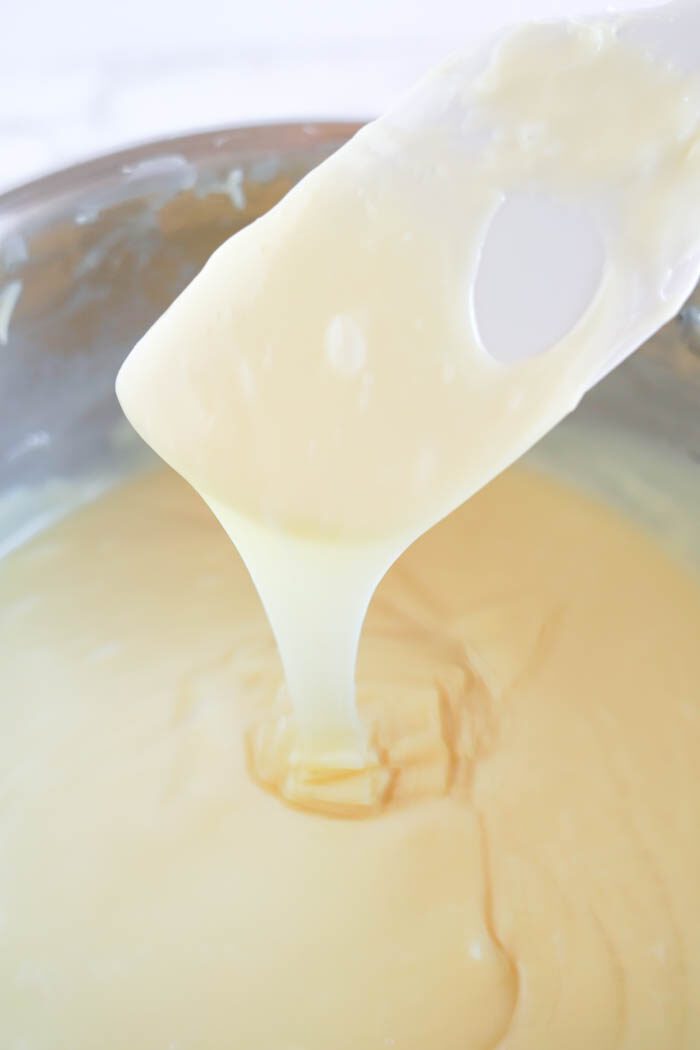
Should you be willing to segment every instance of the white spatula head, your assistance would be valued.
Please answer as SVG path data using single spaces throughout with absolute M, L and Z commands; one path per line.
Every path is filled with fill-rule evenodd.
M 574 332 L 596 299 L 609 269 L 622 266 L 623 294 L 618 301 L 619 333 L 608 347 L 601 338 L 599 362 L 591 361 L 590 386 L 631 353 L 683 304 L 696 285 L 700 271 L 697 164 L 698 94 L 697 76 L 700 71 L 700 7 L 695 0 L 676 0 L 661 7 L 567 23 L 549 22 L 505 32 L 473 55 L 455 57 L 440 75 L 430 74 L 388 121 L 404 134 L 433 131 L 451 137 L 456 150 L 494 153 L 492 186 L 501 200 L 485 232 L 473 292 L 474 321 L 482 346 L 500 362 L 519 362 L 552 349 Z M 584 62 L 607 48 L 619 69 L 601 60 L 601 90 L 589 96 L 569 90 L 567 63 Z M 511 97 L 504 106 L 489 107 L 501 70 L 519 54 L 520 74 L 511 69 Z M 663 169 L 688 146 L 687 180 L 664 182 Z M 519 140 L 523 152 L 498 166 L 499 144 L 510 136 Z M 674 110 L 667 88 L 681 75 L 687 75 L 684 105 Z M 538 52 L 548 42 L 551 54 L 538 70 L 530 61 L 529 49 L 539 37 Z M 560 93 L 562 124 L 554 126 L 551 106 L 542 102 L 547 93 Z M 653 196 L 678 192 L 678 207 L 654 208 Z M 641 54 L 657 68 L 658 79 L 632 67 Z M 629 191 L 637 191 L 638 216 L 629 215 Z M 650 199 L 641 200 L 637 187 L 647 184 Z M 565 179 L 561 162 L 566 151 L 569 170 Z
M 699 40 L 696 5 L 679 1 L 653 13 L 516 27 L 427 77 L 396 109 L 368 127 L 303 181 L 272 211 L 228 242 L 137 347 L 119 375 L 119 395 L 132 421 L 150 443 L 214 502 L 286 530 L 358 542 L 391 537 L 397 546 L 407 543 L 513 461 L 576 405 L 585 391 L 675 314 L 696 283 L 700 266 L 700 77 L 688 68 L 688 39 Z

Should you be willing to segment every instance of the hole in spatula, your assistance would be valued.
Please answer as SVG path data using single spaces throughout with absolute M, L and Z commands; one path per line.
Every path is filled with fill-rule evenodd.
M 537 192 L 509 195 L 494 217 L 486 234 L 473 293 L 473 307 L 479 337 L 485 350 L 498 361 L 509 363 L 521 361 L 552 348 L 574 328 L 589 307 L 600 284 L 605 260 L 604 248 L 590 213 L 578 203 L 565 202 Z

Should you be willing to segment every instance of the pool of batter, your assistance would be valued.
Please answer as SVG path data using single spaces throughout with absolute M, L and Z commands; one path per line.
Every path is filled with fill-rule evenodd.
M 365 625 L 357 674 L 359 707 L 382 761 L 381 803 L 364 819 L 337 819 L 288 807 L 277 797 L 277 743 L 264 734 L 286 702 L 277 652 L 257 594 L 229 539 L 187 484 L 165 468 L 140 477 L 67 518 L 2 561 L 0 572 L 0 1046 L 5 1050 L 476 1050 L 500 1046 L 513 1050 L 678 1050 L 700 1046 L 700 791 L 700 586 L 656 541 L 605 504 L 521 465 L 504 474 L 409 549 L 380 585 Z

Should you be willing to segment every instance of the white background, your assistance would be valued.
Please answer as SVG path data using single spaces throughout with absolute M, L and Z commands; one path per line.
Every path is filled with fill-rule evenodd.
M 75 160 L 154 137 L 227 124 L 297 118 L 374 116 L 431 65 L 493 25 L 532 15 L 568 14 L 605 7 L 605 0 L 246 0 L 10 0 L 0 0 L 0 190 Z M 629 0 L 618 0 L 617 7 L 630 6 Z

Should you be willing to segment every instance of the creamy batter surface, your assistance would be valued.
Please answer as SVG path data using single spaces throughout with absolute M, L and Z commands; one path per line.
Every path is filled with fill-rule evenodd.
M 634 526 L 597 503 L 522 467 L 507 472 L 415 544 L 391 570 L 373 599 L 359 651 L 359 711 L 382 759 L 381 809 L 372 820 L 334 820 L 284 806 L 249 774 L 251 752 L 257 749 L 256 776 L 274 783 L 279 742 L 264 731 L 284 697 L 278 653 L 255 589 L 226 535 L 186 483 L 165 470 L 131 483 L 68 519 L 3 561 L 0 572 L 0 1047 L 7 1050 L 474 1050 L 499 1046 L 513 1050 L 690 1050 L 700 1045 L 700 792 L 700 587 Z
M 132 351 L 117 376 L 117 392 L 126 415 L 145 441 L 200 492 L 228 532 L 251 572 L 276 636 L 294 716 L 257 740 L 262 775 L 278 780 L 286 797 L 299 803 L 335 793 L 339 775 L 357 769 L 353 799 L 373 804 L 384 788 L 380 754 L 369 745 L 355 702 L 355 658 L 364 615 L 378 581 L 409 544 L 515 460 L 575 407 L 589 386 L 679 308 L 676 274 L 697 265 L 695 207 L 700 195 L 700 80 L 655 59 L 624 35 L 624 24 L 595 20 L 509 29 L 489 55 L 461 56 L 427 77 L 398 107 L 368 126 L 305 178 L 271 210 L 227 241 Z M 557 225 L 573 210 L 595 246 L 579 309 L 533 353 L 526 353 L 536 318 L 513 312 L 504 273 L 509 260 L 516 284 L 531 269 L 541 270 L 548 252 L 530 254 L 549 226 L 540 215 L 524 248 L 511 229 L 505 249 L 492 255 L 490 233 L 504 210 L 538 194 L 558 202 Z M 551 319 L 576 283 L 543 273 L 548 294 L 538 313 Z M 491 303 L 485 314 L 510 334 L 505 360 L 490 351 L 481 306 Z M 561 257 L 559 268 L 567 273 L 581 247 Z

